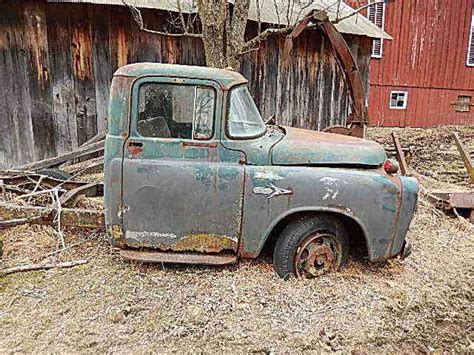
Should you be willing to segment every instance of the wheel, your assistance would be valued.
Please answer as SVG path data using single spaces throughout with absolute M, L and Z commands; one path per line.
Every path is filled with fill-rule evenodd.
M 289 223 L 282 231 L 275 245 L 273 257 L 274 268 L 279 276 L 285 279 L 292 275 L 304 278 L 311 278 L 316 277 L 333 270 L 337 270 L 347 262 L 349 248 L 348 235 L 343 223 L 337 218 L 331 215 L 323 214 L 311 216 L 304 216 Z
M 39 174 L 54 178 L 60 180 L 67 180 L 71 178 L 73 176 L 72 175 L 66 172 L 56 168 L 46 168 L 38 171 Z

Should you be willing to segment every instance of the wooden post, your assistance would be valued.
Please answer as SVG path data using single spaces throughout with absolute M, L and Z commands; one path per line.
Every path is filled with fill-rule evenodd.
M 400 166 L 401 173 L 404 177 L 407 174 L 408 168 L 404 153 L 397 136 L 395 132 L 392 132 L 392 136 L 395 147 L 396 153 L 396 157 L 398 161 Z
M 474 170 L 473 163 L 470 157 L 467 149 L 462 142 L 456 132 L 452 132 L 459 152 L 462 158 L 465 167 L 470 177 L 471 183 L 473 183 L 474 185 Z

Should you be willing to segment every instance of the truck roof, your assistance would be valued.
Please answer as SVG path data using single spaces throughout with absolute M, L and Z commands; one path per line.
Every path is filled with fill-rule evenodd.
M 248 82 L 240 73 L 227 69 L 222 69 L 200 66 L 193 66 L 173 64 L 151 63 L 145 62 L 126 65 L 118 69 L 114 74 L 114 76 L 127 76 L 136 77 L 157 75 L 158 76 L 166 76 L 188 78 L 195 78 L 215 81 L 227 88 L 229 88 L 237 84 L 246 83 Z

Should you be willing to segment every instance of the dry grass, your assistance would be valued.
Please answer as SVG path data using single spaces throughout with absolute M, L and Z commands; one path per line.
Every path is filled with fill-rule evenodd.
M 99 234 L 89 231 L 66 231 L 67 244 L 82 243 L 48 259 L 54 262 L 89 257 L 88 264 L 71 269 L 53 270 L 11 275 L 0 280 L 0 352 L 39 352 L 88 351 L 127 352 L 131 351 L 182 352 L 327 352 L 365 351 L 372 353 L 404 352 L 442 350 L 473 351 L 473 313 L 472 301 L 473 279 L 474 231 L 472 227 L 435 209 L 423 196 L 408 235 L 414 246 L 413 255 L 405 261 L 395 260 L 375 265 L 352 257 L 343 271 L 312 280 L 295 280 L 283 281 L 277 277 L 268 257 L 224 267 L 142 265 L 123 262 Z M 48 228 L 22 226 L 6 231 L 5 265 L 37 261 L 58 247 L 57 241 Z M 425 188 L 431 187 L 433 179 L 422 180 Z

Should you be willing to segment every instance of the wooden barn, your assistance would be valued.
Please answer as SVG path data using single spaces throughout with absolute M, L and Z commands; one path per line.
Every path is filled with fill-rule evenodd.
M 63 1 L 59 0 L 27 1 L 0 0 L 0 131 L 0 167 L 18 166 L 24 163 L 57 155 L 73 149 L 106 128 L 107 106 L 111 76 L 117 68 L 129 63 L 145 61 L 200 65 L 205 65 L 203 46 L 199 39 L 164 36 L 141 32 L 133 20 L 129 10 L 120 0 Z M 329 125 L 343 123 L 348 113 L 348 104 L 346 87 L 328 43 L 319 30 L 310 29 L 297 39 L 289 65 L 282 65 L 283 37 L 272 37 L 244 57 L 241 71 L 249 79 L 251 91 L 264 117 L 276 114 L 280 123 L 314 129 L 322 129 Z M 356 20 L 354 16 L 338 23 L 338 28 L 345 36 L 357 61 L 367 86 L 372 39 L 385 34 L 365 18 Z M 168 1 L 133 0 L 133 4 L 143 9 L 143 14 L 149 28 L 159 28 L 169 17 Z M 262 11 L 261 22 L 279 25 L 280 18 L 270 11 Z M 256 28 L 254 3 L 249 18 L 248 31 Z M 334 6 L 327 7 L 324 0 L 318 0 L 313 2 L 333 15 Z M 340 11 L 346 15 L 354 11 L 347 4 L 338 5 Z
M 388 32 L 395 39 L 391 41 L 374 40 L 370 79 L 369 111 L 372 124 L 386 126 L 396 126 L 429 127 L 443 125 L 474 125 L 474 0 L 434 0 L 430 1 L 408 0 L 398 0 L 384 4 L 379 3 L 370 7 L 364 14 L 373 22 Z M 345 0 L 348 4 L 358 7 L 367 4 L 367 0 Z

